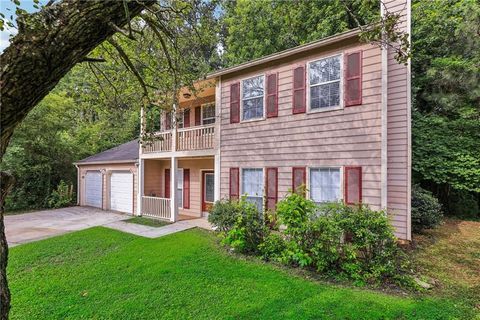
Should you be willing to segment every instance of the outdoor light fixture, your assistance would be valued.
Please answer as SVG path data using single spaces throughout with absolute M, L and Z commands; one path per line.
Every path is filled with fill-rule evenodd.
M 185 99 L 189 99 L 191 96 L 192 95 L 188 92 L 187 92 L 183 94 L 183 96 Z

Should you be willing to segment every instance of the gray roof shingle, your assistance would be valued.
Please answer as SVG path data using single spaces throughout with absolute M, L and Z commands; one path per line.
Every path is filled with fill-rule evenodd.
M 138 160 L 139 152 L 139 146 L 138 139 L 136 139 L 99 153 L 78 161 L 74 164 L 104 163 L 113 162 L 111 163 L 120 162 L 135 162 Z

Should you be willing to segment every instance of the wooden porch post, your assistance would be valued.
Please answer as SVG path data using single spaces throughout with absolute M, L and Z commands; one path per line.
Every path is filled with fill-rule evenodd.
M 139 159 L 138 171 L 137 176 L 137 184 L 138 188 L 137 197 L 137 210 L 136 215 L 141 217 L 143 209 L 142 204 L 142 200 L 144 193 L 144 176 L 145 160 L 143 159 Z
M 170 221 L 174 222 L 177 220 L 178 210 L 177 190 L 178 170 L 178 159 L 175 157 L 171 157 L 170 178 L 170 204 L 171 214 Z

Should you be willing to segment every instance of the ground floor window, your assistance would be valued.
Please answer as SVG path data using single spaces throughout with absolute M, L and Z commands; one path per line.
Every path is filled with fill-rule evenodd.
M 246 169 L 242 169 L 242 184 L 241 182 L 242 189 L 242 193 L 247 195 L 246 199 L 251 202 L 255 204 L 260 212 L 263 211 L 263 196 L 264 184 L 263 169 L 259 168 L 250 168 Z
M 310 198 L 317 203 L 331 202 L 338 201 L 341 197 L 341 176 L 339 168 L 311 168 L 310 171 L 309 184 Z

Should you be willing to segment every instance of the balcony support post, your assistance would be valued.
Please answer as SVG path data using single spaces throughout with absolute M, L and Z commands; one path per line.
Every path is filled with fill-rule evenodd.
M 137 174 L 137 184 L 139 191 L 138 189 L 137 196 L 137 210 L 136 215 L 141 217 L 143 209 L 142 204 L 142 198 L 144 194 L 144 176 L 145 178 L 144 172 L 145 164 L 145 160 L 140 158 L 138 163 Z

